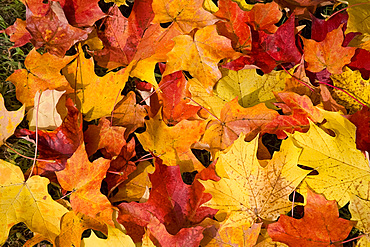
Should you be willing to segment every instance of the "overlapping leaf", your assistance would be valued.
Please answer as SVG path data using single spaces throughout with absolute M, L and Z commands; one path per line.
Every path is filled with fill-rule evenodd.
M 108 224 L 113 225 L 112 215 L 113 211 L 112 206 L 108 200 L 100 191 L 100 185 L 109 167 L 109 160 L 101 158 L 96 160 L 92 163 L 89 161 L 86 153 L 84 144 L 81 144 L 71 157 L 67 161 L 65 169 L 56 173 L 58 180 L 64 190 L 68 191 L 72 191 L 70 198 L 71 205 L 74 211 L 82 213 L 94 219 Z M 69 175 L 74 173 L 74 176 Z
M 258 137 L 250 142 L 244 142 L 244 135 L 241 135 L 229 149 L 220 154 L 216 167 L 216 172 L 222 178 L 217 182 L 208 180 L 200 182 L 206 187 L 206 191 L 212 195 L 212 199 L 204 205 L 215 208 L 227 213 L 236 212 L 243 216 L 249 221 L 249 226 L 259 218 L 267 220 L 274 220 L 282 213 L 289 211 L 291 204 L 288 199 L 289 194 L 295 189 L 306 175 L 308 171 L 301 170 L 296 166 L 301 150 L 295 146 L 290 139 L 283 142 L 280 152 L 276 152 L 271 160 L 265 168 L 261 166 L 256 156 L 258 145 Z
M 9 111 L 7 111 L 6 107 L 5 109 L 4 100 L 1 94 L 0 97 L 0 110 L 1 114 L 0 121 L 0 145 L 2 145 L 8 137 L 10 137 L 14 132 L 17 126 L 22 120 L 24 116 L 24 112 L 25 110 L 23 105 L 19 110 L 13 112 Z
M 268 226 L 268 232 L 273 240 L 285 243 L 291 246 L 326 246 L 331 245 L 334 243 L 339 243 L 347 237 L 353 226 L 357 223 L 353 221 L 349 221 L 339 217 L 339 213 L 337 210 L 337 205 L 335 201 L 328 201 L 321 195 L 316 194 L 309 190 L 307 197 L 307 204 L 305 208 L 304 218 L 300 219 L 295 219 L 285 215 L 281 215 L 277 223 L 274 223 Z M 314 220 L 317 224 L 311 224 Z
M 40 54 L 33 48 L 27 56 L 25 62 L 26 69 L 20 69 L 15 71 L 7 80 L 13 83 L 16 87 L 18 100 L 26 105 L 26 107 L 33 106 L 35 96 L 37 91 L 42 91 L 55 89 L 60 91 L 67 90 L 69 93 L 72 90 L 65 77 L 58 72 L 73 60 L 74 56 L 68 56 L 61 58 L 55 56 L 49 53 Z
M 41 234 L 50 241 L 53 242 L 60 232 L 60 222 L 63 215 L 69 211 L 58 203 L 54 201 L 48 193 L 47 188 L 49 181 L 48 179 L 38 176 L 33 176 L 26 181 L 20 168 L 3 160 L 0 160 L 0 171 L 2 175 L 0 178 L 0 198 L 1 202 L 0 207 L 0 215 L 3 220 L 0 224 L 0 244 L 4 243 L 12 226 L 20 222 L 23 222 L 33 231 Z

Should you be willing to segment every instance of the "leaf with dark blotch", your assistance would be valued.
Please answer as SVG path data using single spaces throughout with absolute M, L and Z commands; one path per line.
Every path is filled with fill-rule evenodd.
M 44 47 L 52 54 L 62 57 L 65 55 L 66 51 L 70 49 L 74 44 L 80 41 L 87 39 L 88 35 L 88 31 L 73 27 L 68 22 L 62 8 L 59 3 L 52 1 L 50 5 L 50 9 L 45 16 L 40 17 L 35 15 L 27 9 L 27 29 L 32 37 L 31 41 L 37 50 L 39 47 Z

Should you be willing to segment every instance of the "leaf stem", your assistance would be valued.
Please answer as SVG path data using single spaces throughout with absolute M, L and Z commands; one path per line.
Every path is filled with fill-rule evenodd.
M 76 191 L 74 190 L 64 195 L 60 198 L 58 199 L 62 199 L 70 195 L 74 192 Z
M 38 125 L 39 107 L 40 101 L 42 93 L 41 89 L 39 92 L 39 95 L 36 107 L 36 112 L 35 129 L 36 127 L 35 134 L 35 152 L 33 160 L 33 163 L 31 167 L 29 176 L 28 176 L 27 180 L 32 176 L 33 170 L 36 164 L 38 149 Z
M 356 237 L 342 242 L 339 242 L 342 244 L 353 241 L 355 240 L 363 237 L 367 235 L 366 234 L 362 234 L 362 235 Z
M 150 154 L 147 154 L 141 157 L 133 163 L 137 163 L 143 161 L 150 160 L 154 158 L 154 157 L 150 155 L 153 155 L 149 153 Z M 150 156 L 152 157 L 145 158 L 143 158 L 148 156 Z
M 331 87 L 340 91 L 344 93 L 350 97 L 363 106 L 367 106 L 366 105 L 357 99 L 349 93 L 343 89 L 337 87 L 333 85 L 331 85 L 325 82 L 319 81 L 317 81 L 318 83 L 323 84 L 327 86 Z
M 359 3 L 351 5 L 348 6 L 335 12 L 329 16 L 326 20 L 326 21 L 328 20 L 339 13 L 343 11 L 348 9 L 349 8 L 354 7 L 360 5 L 362 5 L 370 3 L 370 2 L 362 2 L 364 3 Z
M 302 84 L 307 87 L 313 92 L 314 92 L 316 91 L 312 88 L 311 87 L 310 85 L 301 80 L 295 76 L 293 75 L 287 70 L 286 69 L 283 65 L 280 65 L 286 73 L 287 73 L 293 78 Z

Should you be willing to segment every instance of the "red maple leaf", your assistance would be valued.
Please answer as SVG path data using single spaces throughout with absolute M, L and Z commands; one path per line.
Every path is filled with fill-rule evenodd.
M 202 221 L 207 217 L 213 218 L 217 210 L 206 207 L 202 207 L 201 205 L 211 199 L 211 195 L 203 192 L 204 188 L 197 180 L 191 185 L 187 185 L 182 181 L 179 166 L 169 166 L 163 165 L 161 159 L 156 159 L 155 165 L 156 169 L 154 173 L 149 176 L 152 184 L 152 188 L 149 199 L 146 203 L 138 203 L 134 202 L 128 203 L 121 203 L 118 207 L 120 211 L 117 221 L 125 226 L 129 235 L 136 241 L 140 241 L 144 233 L 144 229 L 150 222 L 154 215 L 166 228 L 169 233 L 175 235 L 183 228 L 189 228 Z

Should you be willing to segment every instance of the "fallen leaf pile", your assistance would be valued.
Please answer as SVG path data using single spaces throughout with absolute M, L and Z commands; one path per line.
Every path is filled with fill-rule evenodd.
M 46 239 L 55 246 L 188 246 L 341 246 L 345 240 L 357 246 L 370 246 L 370 169 L 369 165 L 370 137 L 370 17 L 370 3 L 359 0 L 349 0 L 349 7 L 325 19 L 315 14 L 316 9 L 343 7 L 342 1 L 328 0 L 275 0 L 269 3 L 239 0 L 134 0 L 89 1 L 79 0 L 22 0 L 26 7 L 26 20 L 18 20 L 4 31 L 17 48 L 31 42 L 34 47 L 27 56 L 23 69 L 16 70 L 7 80 L 15 85 L 17 98 L 23 105 L 18 111 L 7 111 L 0 96 L 0 145 L 6 144 L 9 137 L 26 139 L 35 143 L 38 153 L 33 166 L 23 173 L 17 165 L 0 159 L 0 246 L 6 241 L 12 226 L 23 221 L 35 236 L 26 242 L 27 247 Z M 99 231 L 108 238 L 104 239 L 92 233 L 90 237 L 81 239 L 83 232 L 88 229 Z M 28 119 L 28 128 L 16 128 L 23 119 Z M 48 191 L 51 185 L 59 196 Z

